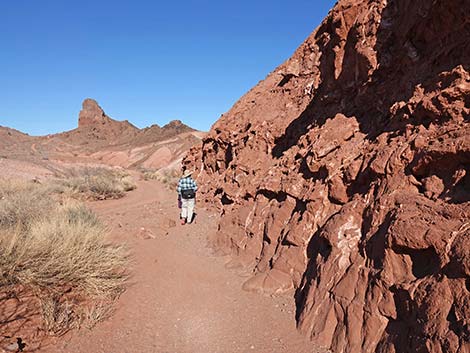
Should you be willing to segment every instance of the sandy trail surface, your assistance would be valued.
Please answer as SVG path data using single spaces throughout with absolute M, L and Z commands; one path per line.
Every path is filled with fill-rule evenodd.
M 228 352 L 281 352 L 312 353 L 320 352 L 295 329 L 295 310 L 292 297 L 270 298 L 244 291 L 240 288 L 246 278 L 242 273 L 226 269 L 227 257 L 216 256 L 206 246 L 207 235 L 216 231 L 216 216 L 199 208 L 196 224 L 182 226 L 178 223 L 178 211 L 174 192 L 169 191 L 161 184 L 154 181 L 139 181 L 137 189 L 122 199 L 91 203 L 91 206 L 109 226 L 114 241 L 127 241 L 133 254 L 132 283 L 116 304 L 116 312 L 110 319 L 97 325 L 93 330 L 82 329 L 59 339 L 41 351 L 55 353 L 61 352 L 80 353 L 132 353 L 155 352 L 195 353 Z

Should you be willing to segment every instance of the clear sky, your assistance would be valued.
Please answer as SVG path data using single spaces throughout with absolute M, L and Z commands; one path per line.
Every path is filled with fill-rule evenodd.
M 88 97 L 96 99 L 110 117 L 119 120 L 128 120 L 140 128 L 154 124 L 162 125 L 173 119 L 179 119 L 197 129 L 206 130 L 248 90 L 293 54 L 295 50 L 319 24 L 333 6 L 335 1 L 297 0 L 281 1 L 265 0 L 211 1 L 110 0 L 0 0 L 0 125 L 11 127 L 33 135 L 43 135 L 76 128 L 82 100 Z

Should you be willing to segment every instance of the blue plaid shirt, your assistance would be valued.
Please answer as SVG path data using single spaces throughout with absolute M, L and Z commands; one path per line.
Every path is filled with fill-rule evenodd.
M 195 191 L 197 191 L 197 185 L 195 181 L 190 177 L 185 177 L 187 178 L 181 178 L 179 181 L 177 189 L 178 194 L 182 195 L 181 194 L 181 191 L 184 190 L 192 189 Z

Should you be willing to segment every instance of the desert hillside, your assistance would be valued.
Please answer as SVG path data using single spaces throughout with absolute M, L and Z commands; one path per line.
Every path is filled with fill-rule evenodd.
M 182 158 L 189 148 L 199 143 L 204 134 L 185 125 L 179 120 L 172 121 L 162 127 L 155 125 L 142 129 L 136 127 L 127 121 L 117 121 L 109 117 L 94 99 L 85 99 L 78 118 L 78 127 L 73 130 L 57 134 L 36 137 L 30 136 L 6 127 L 0 127 L 0 155 L 3 159 L 2 164 L 13 173 L 24 176 L 19 172 L 27 167 L 40 177 L 55 173 L 65 164 L 101 164 L 126 168 L 149 170 L 158 170 L 166 168 L 179 171 Z
M 336 352 L 467 352 L 470 348 L 470 54 L 470 1 L 340 0 L 322 23 L 289 59 L 238 101 L 213 127 L 199 148 L 194 148 L 184 163 L 198 168 L 198 178 L 206 203 L 220 211 L 219 231 L 212 241 L 217 248 L 237 256 L 239 264 L 251 270 L 253 275 L 243 284 L 246 290 L 272 295 L 295 290 L 298 326 L 315 342 Z

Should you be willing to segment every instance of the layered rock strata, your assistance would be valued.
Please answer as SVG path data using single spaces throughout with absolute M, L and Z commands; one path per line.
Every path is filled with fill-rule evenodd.
M 217 206 L 221 215 L 218 237 L 212 240 L 216 249 L 236 255 L 239 263 L 253 270 L 253 275 L 244 285 L 246 289 L 271 295 L 295 290 L 298 325 L 312 340 L 337 352 L 470 352 L 470 58 L 470 2 L 462 0 L 340 0 L 323 22 L 289 59 L 243 97 L 212 127 L 201 148 L 194 149 L 184 163 L 197 169 L 201 192 L 207 204 Z

